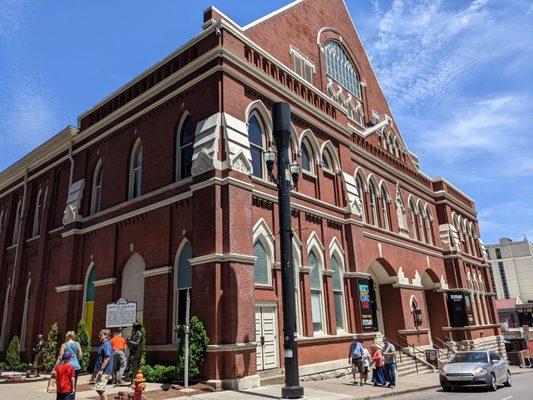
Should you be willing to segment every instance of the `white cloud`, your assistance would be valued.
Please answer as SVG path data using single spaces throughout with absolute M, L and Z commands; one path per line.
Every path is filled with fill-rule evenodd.
M 29 4 L 27 0 L 0 0 L 0 45 L 8 45 L 12 43 L 19 33 L 22 27 L 25 16 L 29 8 Z
M 44 82 L 20 74 L 3 95 L 1 107 L 3 116 L 0 122 L 0 152 L 2 156 L 0 160 L 0 171 L 22 155 L 30 151 L 57 132 L 59 128 L 58 124 L 60 114 L 59 109 L 51 92 L 45 88 Z
M 486 0 L 473 0 L 467 6 L 458 9 L 452 7 L 451 2 L 442 0 L 394 0 L 387 10 L 382 9 L 380 3 L 374 0 L 373 7 L 375 15 L 366 23 L 369 27 L 379 21 L 376 29 L 370 31 L 371 40 L 369 52 L 384 91 L 398 108 L 408 108 L 413 105 L 420 105 L 430 102 L 434 103 L 440 94 L 444 94 L 457 86 L 457 81 L 475 68 L 488 63 L 500 57 L 527 52 L 533 48 L 533 44 L 522 36 L 524 32 L 514 32 L 509 26 L 519 27 L 527 24 L 514 13 L 503 12 L 496 7 L 497 2 Z

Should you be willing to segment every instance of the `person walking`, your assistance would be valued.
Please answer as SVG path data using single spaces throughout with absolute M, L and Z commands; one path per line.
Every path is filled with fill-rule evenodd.
M 126 368 L 126 357 L 125 352 L 127 348 L 127 342 L 122 336 L 121 330 L 117 330 L 113 332 L 113 337 L 110 341 L 113 351 L 113 359 L 114 373 L 113 371 L 114 378 L 113 380 L 116 385 L 120 385 L 124 383 L 122 379 Z
M 384 344 L 382 352 L 384 357 L 384 373 L 386 382 L 388 382 L 388 387 L 394 390 L 396 382 L 396 373 L 397 369 L 396 362 L 396 351 L 395 347 L 387 338 L 383 338 L 383 344 Z
M 142 354 L 142 324 L 137 322 L 133 324 L 133 330 L 130 338 L 127 342 L 129 349 L 129 355 L 131 368 L 130 372 L 131 374 L 131 378 L 134 379 L 137 373 L 140 366 Z
M 384 363 L 382 354 L 378 346 L 375 343 L 371 345 L 371 361 L 373 362 L 374 368 L 373 367 L 372 382 L 373 386 L 381 385 L 385 385 L 385 379 L 384 375 L 383 368 Z
M 74 369 L 75 376 L 74 389 L 76 389 L 79 374 L 81 371 L 81 366 L 79 360 L 83 358 L 83 353 L 81 347 L 79 343 L 75 341 L 76 337 L 75 333 L 72 331 L 68 331 L 66 334 L 65 343 L 62 344 L 57 362 L 56 363 L 56 367 L 61 363 L 63 355 L 67 352 L 71 352 L 71 357 L 69 362 Z M 66 399 L 71 400 L 75 400 L 75 394 L 76 390 L 74 390 L 72 394 Z
M 362 359 L 362 371 L 363 371 L 361 375 L 365 385 L 367 384 L 368 376 L 368 374 L 370 366 L 371 356 L 369 352 L 366 348 L 363 348 Z M 363 384 L 363 382 L 361 382 L 361 387 Z
M 96 378 L 94 390 L 98 393 L 100 400 L 108 400 L 106 393 L 106 387 L 108 382 L 111 378 L 113 370 L 113 351 L 109 339 L 111 334 L 109 329 L 102 329 L 99 334 L 100 345 L 98 351 L 94 371 Z
M 68 400 L 71 396 L 75 394 L 75 372 L 74 368 L 70 363 L 72 355 L 71 351 L 66 351 L 62 354 L 60 362 L 56 365 L 52 374 L 56 379 L 56 400 Z
M 363 367 L 362 362 L 363 352 L 364 348 L 362 343 L 358 339 L 357 335 L 353 335 L 353 341 L 350 345 L 349 352 L 349 359 L 348 361 L 351 365 L 352 372 L 353 378 L 353 386 L 356 386 L 357 384 L 356 374 L 359 373 L 359 377 L 361 386 L 363 385 Z

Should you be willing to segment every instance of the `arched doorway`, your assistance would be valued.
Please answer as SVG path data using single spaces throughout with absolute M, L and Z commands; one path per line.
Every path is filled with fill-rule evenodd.
M 129 259 L 125 265 L 122 274 L 121 297 L 129 302 L 133 302 L 137 303 L 137 311 L 136 316 L 138 321 L 142 322 L 143 317 L 144 295 L 144 277 L 145 263 L 143 259 L 139 254 L 135 253 Z

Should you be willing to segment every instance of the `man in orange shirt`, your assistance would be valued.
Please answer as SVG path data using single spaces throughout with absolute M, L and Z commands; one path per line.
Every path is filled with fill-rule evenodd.
M 113 350 L 114 368 L 114 382 L 116 385 L 120 385 L 124 383 L 122 379 L 127 364 L 126 359 L 125 351 L 127 347 L 126 340 L 122 336 L 121 330 L 113 331 L 113 336 L 110 342 L 112 346 Z

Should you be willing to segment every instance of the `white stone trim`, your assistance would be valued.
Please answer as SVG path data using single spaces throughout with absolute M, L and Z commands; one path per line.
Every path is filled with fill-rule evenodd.
M 55 289 L 57 293 L 65 292 L 70 291 L 78 291 L 83 290 L 83 284 L 69 284 L 65 285 L 57 286 L 53 289 Z
M 237 351 L 256 350 L 257 346 L 257 342 L 248 342 L 244 343 L 224 344 L 215 344 L 207 346 L 207 352 L 232 352 Z
M 150 277 L 155 276 L 172 273 L 174 267 L 172 266 L 162 266 L 164 267 L 160 267 L 151 269 L 145 269 L 143 272 L 144 277 Z
M 97 287 L 105 286 L 109 285 L 113 285 L 117 282 L 117 278 L 113 277 L 112 278 L 108 278 L 97 280 L 94 281 L 94 286 Z
M 206 255 L 200 256 L 189 259 L 191 266 L 201 265 L 205 264 L 214 263 L 230 262 L 248 264 L 252 264 L 256 261 L 256 257 L 252 255 L 241 254 L 235 253 L 213 253 Z

